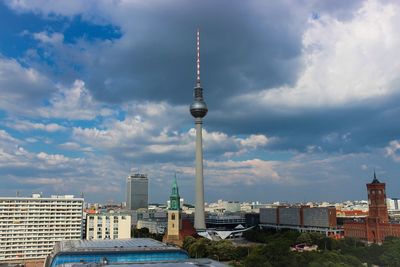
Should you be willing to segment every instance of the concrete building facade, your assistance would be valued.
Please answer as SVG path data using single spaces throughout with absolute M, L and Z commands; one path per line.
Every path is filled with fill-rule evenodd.
M 131 217 L 129 213 L 100 213 L 96 214 L 87 214 L 86 221 L 86 240 L 107 239 L 122 239 L 131 238 Z
M 144 174 L 135 173 L 128 176 L 127 181 L 127 190 L 126 201 L 127 209 L 131 210 L 144 209 L 148 209 L 148 175 Z
M 0 197 L 0 262 L 15 262 L 20 263 L 33 260 L 43 259 L 44 260 L 51 251 L 57 241 L 64 240 L 75 240 L 81 238 L 82 226 L 82 222 L 83 198 L 75 198 L 71 195 L 59 196 L 52 196 L 49 198 L 42 197 L 41 194 L 33 194 L 32 197 Z
M 400 199 L 398 198 L 388 198 L 386 199 L 388 211 L 399 211 L 400 209 Z
M 260 208 L 260 226 L 262 227 L 280 229 L 291 229 L 303 232 L 319 232 L 324 233 L 327 235 L 340 235 L 343 231 L 337 228 L 336 215 L 336 209 L 333 207 L 312 207 L 304 206 L 294 207 L 278 206 L 280 207 L 266 208 Z

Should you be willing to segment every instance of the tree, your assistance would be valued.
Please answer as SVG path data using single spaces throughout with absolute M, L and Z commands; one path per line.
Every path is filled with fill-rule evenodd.
M 210 244 L 211 241 L 205 238 L 199 238 L 192 244 L 190 246 L 188 251 L 190 256 L 194 258 L 203 258 L 208 256 L 208 253 L 207 248 Z
M 361 262 L 355 257 L 350 255 L 343 255 L 336 251 L 325 251 L 321 253 L 320 253 L 318 258 L 309 263 L 308 267 L 361 267 L 363 266 Z
M 244 267 L 272 267 L 272 265 L 268 262 L 268 258 L 262 255 L 255 253 L 253 253 L 246 257 L 243 263 L 244 265 Z
M 313 243 L 311 237 L 309 233 L 302 233 L 297 237 L 296 242 L 297 244 L 304 243 L 308 245 L 312 245 Z
M 393 267 L 400 267 L 400 238 L 388 238 L 383 244 L 383 253 L 380 257 L 380 259 L 384 265 L 384 266 Z
M 185 237 L 183 242 L 182 247 L 184 250 L 189 251 L 190 246 L 197 241 L 196 240 L 195 238 L 191 236 L 186 236 L 188 237 Z
M 210 257 L 219 261 L 226 261 L 233 260 L 234 258 L 235 248 L 233 245 L 231 241 L 226 240 L 223 240 L 219 241 L 212 241 L 210 245 L 207 249 L 207 253 Z

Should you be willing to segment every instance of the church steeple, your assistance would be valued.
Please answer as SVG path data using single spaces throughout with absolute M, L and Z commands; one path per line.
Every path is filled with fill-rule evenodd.
M 376 173 L 374 169 L 374 177 L 372 183 L 376 184 L 374 183 L 380 183 L 376 176 Z
M 180 210 L 180 199 L 179 190 L 177 182 L 176 174 L 175 173 L 174 179 L 172 184 L 172 188 L 170 198 L 170 210 Z
M 165 235 L 162 241 L 169 243 L 173 243 L 181 246 L 183 241 L 180 232 L 182 228 L 182 219 L 180 205 L 180 201 L 179 190 L 177 182 L 176 173 L 172 185 L 170 199 L 170 203 L 168 211 L 168 221 L 167 230 Z

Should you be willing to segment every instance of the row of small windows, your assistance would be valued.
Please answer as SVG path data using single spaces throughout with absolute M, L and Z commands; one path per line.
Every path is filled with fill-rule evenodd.
M 371 194 L 384 194 L 384 190 L 378 190 L 372 189 L 371 191 L 370 189 L 368 193 Z

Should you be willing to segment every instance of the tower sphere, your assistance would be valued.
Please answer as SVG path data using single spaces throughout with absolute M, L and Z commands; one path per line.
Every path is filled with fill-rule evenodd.
M 208 111 L 208 109 L 206 103 L 202 100 L 196 100 L 190 105 L 190 109 L 191 115 L 195 118 L 201 118 L 205 117 Z

